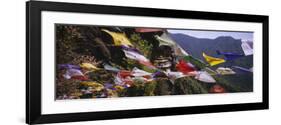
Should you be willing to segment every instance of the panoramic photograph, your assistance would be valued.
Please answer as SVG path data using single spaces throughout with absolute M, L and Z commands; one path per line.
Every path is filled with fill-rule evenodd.
M 222 31 L 199 29 L 188 29 L 136 27 L 103 26 L 89 25 L 67 24 L 55 24 L 55 44 L 56 48 L 55 85 L 55 100 L 86 99 L 150 96 L 167 96 L 203 94 L 228 94 L 246 92 L 253 92 L 253 32 L 241 31 Z

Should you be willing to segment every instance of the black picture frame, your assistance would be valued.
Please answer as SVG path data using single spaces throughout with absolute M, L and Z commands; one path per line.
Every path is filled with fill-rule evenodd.
M 33 124 L 48 123 L 67 122 L 110 119 L 130 118 L 158 116 L 179 115 L 186 114 L 209 113 L 218 112 L 241 111 L 248 110 L 269 109 L 269 90 L 268 86 L 269 82 L 268 76 L 269 76 L 268 70 L 269 66 L 268 62 L 269 36 L 269 20 L 268 16 L 258 15 L 235 14 L 210 12 L 188 11 L 179 10 L 157 9 L 147 8 L 125 7 L 115 6 L 95 5 L 71 3 L 51 2 L 31 1 L 26 2 L 26 124 Z M 181 107 L 157 108 L 151 109 L 126 110 L 114 111 L 92 112 L 83 113 L 53 114 L 43 115 L 41 112 L 41 62 L 42 64 L 41 55 L 41 11 L 53 11 L 68 12 L 91 13 L 123 15 L 147 16 L 158 17 L 171 18 L 194 19 L 229 21 L 253 22 L 262 23 L 263 33 L 262 31 L 263 61 L 263 86 L 262 103 L 257 103 L 230 104 L 220 105 L 201 106 Z

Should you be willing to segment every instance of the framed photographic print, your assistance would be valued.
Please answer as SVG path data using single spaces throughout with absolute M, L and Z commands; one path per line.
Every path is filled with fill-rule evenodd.
M 143 8 L 96 5 L 52 2 L 29 1 L 26 5 L 27 20 L 26 61 L 26 123 L 31 124 L 62 122 L 143 117 L 174 115 L 218 112 L 268 109 L 268 16 L 191 11 Z

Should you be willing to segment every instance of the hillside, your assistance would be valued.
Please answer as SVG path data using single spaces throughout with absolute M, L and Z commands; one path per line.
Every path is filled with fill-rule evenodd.
M 235 39 L 229 36 L 224 36 L 218 37 L 214 39 L 197 38 L 195 37 L 183 34 L 170 34 L 171 37 L 187 52 L 196 58 L 206 62 L 203 56 L 202 57 L 202 52 L 204 52 L 211 56 L 215 57 L 224 58 L 223 55 L 219 55 L 215 52 L 218 50 L 222 52 L 229 52 L 243 54 L 243 51 L 241 47 L 241 40 L 239 39 Z M 243 67 L 251 68 L 253 63 L 253 56 L 245 56 L 245 57 L 237 59 L 237 60 L 224 63 L 220 65 L 218 65 L 215 67 L 222 66 L 228 66 L 237 65 Z

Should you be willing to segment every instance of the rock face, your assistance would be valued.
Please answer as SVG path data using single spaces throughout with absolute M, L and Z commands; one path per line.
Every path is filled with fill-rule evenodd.
M 208 87 L 203 87 L 202 84 L 205 84 L 188 77 L 183 77 L 185 78 L 180 78 L 175 81 L 174 89 L 173 90 L 173 94 L 179 95 L 188 94 L 201 94 L 208 93 L 207 88 Z
M 155 92 L 156 95 L 168 95 L 172 94 L 173 84 L 166 78 L 160 78 L 156 80 L 157 84 L 157 85 L 154 92 Z

